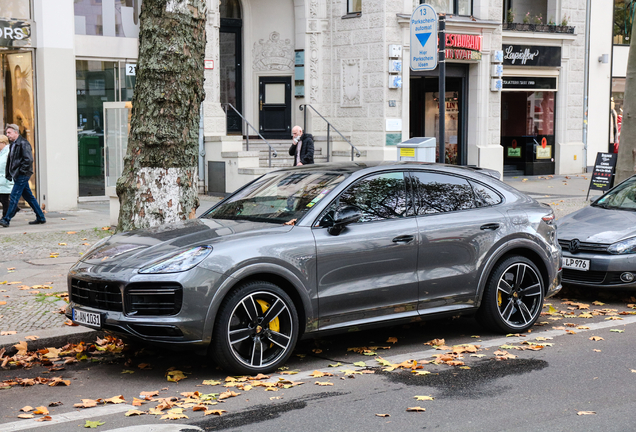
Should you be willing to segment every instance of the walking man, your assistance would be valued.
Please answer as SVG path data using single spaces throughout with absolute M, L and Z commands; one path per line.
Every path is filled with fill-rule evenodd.
M 310 134 L 305 134 L 300 126 L 294 126 L 292 129 L 293 142 L 289 150 L 289 155 L 294 157 L 294 166 L 306 165 L 314 163 L 314 147 L 313 136 Z
M 46 223 L 45 216 L 31 190 L 28 182 L 33 172 L 33 157 L 31 147 L 28 141 L 19 135 L 19 127 L 15 124 L 8 124 L 6 127 L 6 135 L 11 143 L 6 168 L 6 179 L 15 181 L 11 192 L 9 206 L 7 213 L 0 221 L 0 226 L 5 227 L 9 227 L 10 221 L 16 214 L 21 195 L 34 211 L 37 219 L 28 223 L 31 224 L 42 224 Z

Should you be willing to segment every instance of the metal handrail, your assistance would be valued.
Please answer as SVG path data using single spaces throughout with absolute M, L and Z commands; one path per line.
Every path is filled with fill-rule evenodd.
M 360 158 L 361 154 L 360 151 L 346 138 L 323 116 L 310 104 L 302 104 L 299 106 L 299 110 L 304 111 L 304 123 L 303 130 L 305 130 L 307 125 L 307 111 L 305 107 L 309 107 L 324 120 L 327 124 L 327 160 L 329 163 L 330 157 L 330 129 L 333 128 L 351 147 L 351 160 L 354 161 L 354 149 L 355 151 L 355 156 Z
M 229 107 L 233 109 L 235 113 L 239 115 L 246 124 L 253 129 L 260 138 L 267 144 L 269 148 L 268 155 L 268 165 L 271 169 L 272 159 L 272 151 L 273 153 L 273 157 L 277 157 L 277 152 L 263 136 L 259 133 L 257 129 L 253 127 L 245 117 L 230 103 L 222 103 L 222 106 Z M 249 128 L 246 134 L 246 150 L 249 151 Z M 225 108 L 225 112 L 227 116 L 227 108 Z

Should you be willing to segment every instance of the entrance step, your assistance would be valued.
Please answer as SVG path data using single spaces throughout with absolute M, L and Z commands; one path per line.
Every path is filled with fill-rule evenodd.
M 516 165 L 504 165 L 504 171 L 503 175 L 507 177 L 510 176 L 523 176 L 524 174 L 524 170 L 522 170 L 518 169 Z

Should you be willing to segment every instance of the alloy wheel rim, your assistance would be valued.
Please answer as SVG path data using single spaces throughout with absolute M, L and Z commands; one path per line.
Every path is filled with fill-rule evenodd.
M 543 288 L 540 277 L 532 267 L 524 263 L 515 263 L 507 268 L 503 273 L 498 282 L 497 289 L 497 300 L 498 312 L 507 325 L 514 328 L 521 328 L 525 327 L 533 321 L 539 314 L 542 306 L 541 301 Z
M 228 329 L 228 339 L 231 350 L 235 358 L 243 364 L 251 368 L 260 369 L 268 367 L 276 362 L 287 353 L 290 348 L 294 331 L 291 313 L 285 301 L 280 297 L 270 292 L 260 291 L 245 296 L 235 307 L 232 312 Z

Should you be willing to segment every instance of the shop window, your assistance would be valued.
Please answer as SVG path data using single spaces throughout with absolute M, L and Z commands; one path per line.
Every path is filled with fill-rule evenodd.
M 609 152 L 617 152 L 620 142 L 621 127 L 622 123 L 625 92 L 625 86 L 626 78 L 612 78 L 612 86 L 610 104 L 610 145 Z
M 139 33 L 139 16 L 141 8 L 141 0 L 75 0 L 74 6 L 75 24 L 75 34 L 81 35 L 100 36 L 126 37 L 137 38 Z
M 2 7 L 0 10 L 0 15 L 2 18 L 21 19 L 30 19 L 31 15 L 30 0 L 12 0 L 8 1 L 4 0 L 2 2 Z
M 135 78 L 135 65 L 129 61 L 112 61 L 76 60 L 76 67 L 77 111 L 79 192 L 80 197 L 105 195 L 105 174 L 106 158 L 104 144 L 104 102 L 132 101 Z
M 630 40 L 632 23 L 632 18 L 634 11 L 634 7 L 631 0 L 614 0 L 613 39 L 613 44 L 630 44 Z
M 18 125 L 20 135 L 30 142 L 34 159 L 33 171 L 37 175 L 37 153 L 35 149 L 35 134 L 33 64 L 31 51 L 0 51 L 0 121 L 4 125 L 11 123 Z M 35 174 L 28 183 L 35 195 Z
M 441 13 L 451 14 L 465 16 L 472 16 L 473 0 L 420 0 L 420 4 L 430 4 L 434 8 L 436 12 Z

